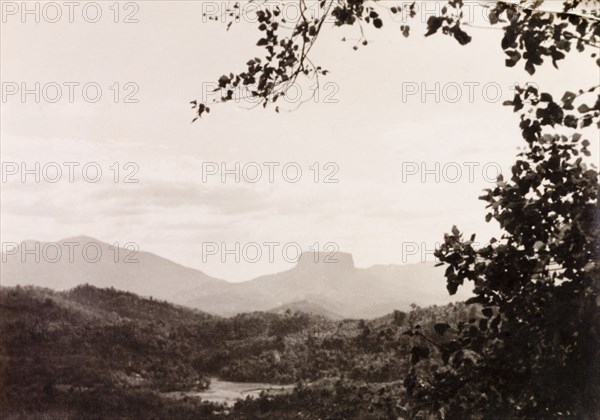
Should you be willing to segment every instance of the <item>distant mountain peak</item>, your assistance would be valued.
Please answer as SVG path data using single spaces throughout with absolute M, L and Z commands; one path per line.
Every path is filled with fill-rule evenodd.
M 296 267 L 297 269 L 320 270 L 342 271 L 354 269 L 354 261 L 352 255 L 353 254 L 341 252 L 315 252 L 312 251 L 308 252 L 303 252 L 298 261 Z
M 446 289 L 443 268 L 434 269 L 433 264 L 381 265 L 365 268 L 355 268 L 353 257 L 349 252 L 306 252 L 301 255 L 295 267 L 282 272 L 262 276 L 245 282 L 231 283 L 211 277 L 196 269 L 188 268 L 152 253 L 120 249 L 92 237 L 81 235 L 57 241 L 63 245 L 68 242 L 80 243 L 71 250 L 64 250 L 58 261 L 51 261 L 53 248 L 44 250 L 44 242 L 31 241 L 42 245 L 38 254 L 11 251 L 0 258 L 1 286 L 30 285 L 61 290 L 68 290 L 85 283 L 98 288 L 113 288 L 186 305 L 223 316 L 229 316 L 244 312 L 278 310 L 289 310 L 320 314 L 327 317 L 366 318 L 381 316 L 395 309 L 407 310 L 412 302 L 422 306 L 445 303 L 471 297 L 471 293 L 463 287 L 457 295 L 449 297 Z M 90 249 L 90 254 L 84 252 L 84 243 L 99 243 L 102 258 L 95 260 L 95 249 Z M 23 246 L 30 250 L 35 248 L 25 240 Z M 51 253 L 46 258 L 45 250 Z
M 160 299 L 176 301 L 176 296 L 184 291 L 199 289 L 206 290 L 221 287 L 224 281 L 209 276 L 199 270 L 186 267 L 151 253 L 138 250 L 136 243 L 134 247 L 123 247 L 119 244 L 110 244 L 86 235 L 80 235 L 62 239 L 55 242 L 24 241 L 1 258 L 2 286 L 18 285 L 31 285 L 61 290 L 70 289 L 78 285 L 87 283 L 95 287 L 102 288 L 113 287 L 117 289 Z M 49 244 L 58 244 L 58 250 L 47 246 Z M 87 244 L 95 245 L 86 249 Z

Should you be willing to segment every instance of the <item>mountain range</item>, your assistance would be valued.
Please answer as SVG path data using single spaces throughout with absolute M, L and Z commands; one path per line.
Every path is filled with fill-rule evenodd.
M 355 268 L 352 254 L 336 253 L 336 263 L 325 263 L 325 254 L 303 253 L 293 269 L 236 283 L 212 277 L 199 270 L 186 267 L 151 253 L 118 248 L 90 237 L 80 236 L 52 243 L 25 241 L 12 248 L 5 246 L 0 265 L 0 286 L 29 285 L 65 290 L 84 284 L 103 288 L 110 287 L 187 306 L 217 315 L 230 316 L 243 312 L 262 311 L 283 312 L 288 309 L 322 315 L 332 319 L 349 318 L 373 318 L 387 314 L 395 309 L 406 310 L 413 304 L 426 306 L 464 300 L 470 296 L 470 292 L 462 288 L 451 298 L 446 290 L 442 268 L 435 268 L 432 262 L 403 265 L 377 265 L 367 268 Z

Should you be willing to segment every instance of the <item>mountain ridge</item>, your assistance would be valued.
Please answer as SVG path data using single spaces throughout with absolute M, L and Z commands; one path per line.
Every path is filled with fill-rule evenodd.
M 296 265 L 289 270 L 263 275 L 246 281 L 235 283 L 212 277 L 197 269 L 188 267 L 149 252 L 116 247 L 83 234 L 54 242 L 22 241 L 19 247 L 25 246 L 25 256 L 22 249 L 12 249 L 2 255 L 0 270 L 2 274 L 0 284 L 7 286 L 19 284 L 67 290 L 82 284 L 88 284 L 98 287 L 110 287 L 179 304 L 222 316 L 232 316 L 242 312 L 273 311 L 283 307 L 298 305 L 320 312 L 330 312 L 334 317 L 357 318 L 376 318 L 397 309 L 406 311 L 412 303 L 422 306 L 445 303 L 469 298 L 463 287 L 456 296 L 450 297 L 446 291 L 442 268 L 434 268 L 432 263 L 397 265 L 375 265 L 365 268 L 356 268 L 352 254 L 344 252 L 334 254 L 309 252 L 302 253 Z M 86 249 L 100 250 L 102 257 L 98 262 L 75 249 L 73 261 L 48 262 L 44 257 L 37 263 L 31 261 L 27 252 L 36 247 L 52 249 L 58 244 L 65 246 L 68 242 L 77 244 L 81 250 Z M 127 261 L 133 257 L 136 262 Z

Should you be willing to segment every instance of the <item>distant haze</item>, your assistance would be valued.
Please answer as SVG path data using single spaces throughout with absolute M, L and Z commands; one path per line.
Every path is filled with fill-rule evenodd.
M 240 312 L 298 310 L 317 313 L 333 318 L 371 318 L 387 314 L 395 309 L 408 310 L 412 303 L 422 306 L 446 303 L 467 298 L 470 294 L 463 288 L 456 296 L 450 297 L 446 291 L 443 271 L 429 263 L 402 265 L 379 265 L 366 268 L 355 267 L 352 255 L 347 253 L 336 253 L 337 262 L 326 263 L 327 254 L 304 253 L 294 268 L 286 271 L 263 276 L 244 282 L 232 283 L 212 277 L 196 269 L 188 268 L 156 255 L 141 251 L 135 254 L 136 262 L 127 262 L 128 249 L 118 249 L 89 237 L 73 237 L 56 242 L 64 251 L 68 244 L 77 244 L 79 249 L 85 248 L 94 249 L 93 257 L 84 258 L 81 252 L 74 252 L 70 260 L 65 254 L 55 262 L 48 261 L 49 255 L 35 262 L 35 250 L 45 249 L 43 242 L 26 241 L 8 254 L 3 254 L 0 268 L 1 286 L 32 285 L 61 290 L 69 289 L 81 284 L 88 284 L 98 287 L 111 287 L 192 307 L 214 314 L 229 316 Z M 93 263 L 97 250 L 101 250 L 102 257 Z
M 66 12 L 59 23 L 22 23 L 16 15 L 0 26 L 1 72 L 3 81 L 26 85 L 72 82 L 80 83 L 74 103 L 69 102 L 66 87 L 58 103 L 23 101 L 16 94 L 1 105 L 1 160 L 27 163 L 30 169 L 35 162 L 98 162 L 105 176 L 96 184 L 82 182 L 21 182 L 17 175 L 2 184 L 0 231 L 4 242 L 30 238 L 49 241 L 85 233 L 109 243 L 136 242 L 142 249 L 236 282 L 293 267 L 286 261 L 224 264 L 216 257 L 202 264 L 201 242 L 299 242 L 305 251 L 313 243 L 337 242 L 340 250 L 351 251 L 358 266 L 405 263 L 402 242 L 423 243 L 431 251 L 453 224 L 484 242 L 499 232 L 497 223 L 485 223 L 485 207 L 478 197 L 491 184 L 482 178 L 482 166 L 491 161 L 507 170 L 523 142 L 517 116 L 501 102 L 513 98 L 515 83 L 533 83 L 559 99 L 565 91 L 598 84 L 598 73 L 586 54 L 569 54 L 557 71 L 549 64 L 531 76 L 520 66 L 505 68 L 506 56 L 500 47 L 503 31 L 469 28 L 474 42 L 461 48 L 451 36 L 424 37 L 426 15 L 416 18 L 412 36 L 405 39 L 393 19 L 381 29 L 364 27 L 368 45 L 353 51 L 354 40 L 362 36 L 356 27 L 328 27 L 310 53 L 314 62 L 330 72 L 319 81 L 322 87 L 319 103 L 283 103 L 279 114 L 272 107 L 251 109 L 244 103 L 217 106 L 200 122 L 190 124 L 194 116 L 189 101 L 201 98 L 208 84 L 216 82 L 221 75 L 244 70 L 246 61 L 263 52 L 255 46 L 259 36 L 256 23 L 243 21 L 226 30 L 225 24 L 204 19 L 202 1 L 141 1 L 136 24 L 114 24 L 109 8 L 112 2 L 97 2 L 105 7 L 102 21 L 92 25 L 80 19 L 69 25 Z M 299 162 L 305 176 L 296 184 L 281 182 L 280 171 L 276 183 L 220 182 L 216 176 L 202 183 L 202 162 L 226 162 L 231 169 L 235 162 Z M 454 162 L 466 172 L 464 162 L 478 163 L 473 183 L 465 176 L 456 182 L 435 182 L 431 174 L 423 184 L 418 174 L 402 182 L 402 162 L 426 163 L 428 169 Z M 323 178 L 327 161 L 338 164 L 337 184 L 315 183 L 310 167 L 319 162 Z M 138 165 L 137 184 L 114 183 L 111 166 L 119 162 L 121 179 L 130 172 L 123 167 L 128 161 Z M 112 86 L 119 82 L 121 99 L 132 90 L 123 89 L 127 81 L 138 85 L 137 103 L 114 103 Z M 81 87 L 91 81 L 100 84 L 104 94 L 97 104 L 81 100 Z M 443 87 L 461 86 L 461 98 L 455 104 L 436 97 L 436 82 Z M 403 99 L 404 83 L 419 87 L 419 93 Z M 483 21 L 485 2 L 475 2 L 473 14 Z M 501 87 L 497 101 L 486 100 L 483 88 L 493 98 Z M 421 253 L 409 256 L 407 262 L 420 262 Z M 475 84 L 473 100 L 465 83 Z M 591 145 L 597 163 L 598 141 Z M 432 91 L 423 102 L 421 92 Z M 214 2 L 220 7 L 234 2 Z

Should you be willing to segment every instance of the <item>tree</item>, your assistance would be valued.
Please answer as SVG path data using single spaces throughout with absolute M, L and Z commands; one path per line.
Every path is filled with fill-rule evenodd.
M 431 415 L 442 418 L 543 418 L 562 417 L 591 418 L 600 412 L 600 318 L 599 314 L 600 240 L 599 184 L 597 168 L 589 164 L 589 128 L 600 127 L 600 86 L 586 87 L 577 92 L 565 92 L 559 101 L 549 94 L 527 86 L 517 89 L 513 100 L 505 103 L 519 113 L 524 146 L 513 166 L 510 180 L 499 177 L 496 188 L 486 190 L 481 199 L 488 203 L 487 222 L 497 221 L 504 232 L 500 238 L 491 238 L 487 247 L 474 247 L 475 234 L 468 239 L 454 226 L 435 255 L 446 268 L 447 290 L 453 295 L 466 280 L 474 283 L 476 296 L 467 303 L 481 305 L 481 315 L 455 326 L 440 321 L 434 329 L 442 339 L 429 338 L 418 329 L 407 331 L 414 343 L 411 355 L 412 368 L 404 383 L 411 398 L 405 408 L 411 417 Z M 317 17 L 309 15 L 306 0 L 299 0 L 302 16 L 290 29 L 278 9 L 258 11 L 259 46 L 264 47 L 266 56 L 249 59 L 244 71 L 223 76 L 218 80 L 221 104 L 235 99 L 240 88 L 266 106 L 277 101 L 300 76 L 318 80 L 328 72 L 309 58 L 312 48 L 331 17 L 335 26 L 358 26 L 361 36 L 354 49 L 368 45 L 364 30 L 366 24 L 380 29 L 385 23 L 385 12 L 415 18 L 418 4 L 359 0 L 321 0 Z M 521 64 L 530 75 L 549 61 L 556 68 L 569 52 L 590 53 L 592 66 L 599 66 L 600 18 L 597 1 L 565 0 L 559 9 L 552 9 L 558 2 L 520 0 L 516 2 L 499 1 L 487 7 L 490 27 L 500 27 L 503 32 L 501 47 L 506 55 L 505 67 Z M 444 34 L 453 38 L 462 46 L 473 40 L 465 29 L 463 0 L 447 0 L 439 15 L 429 17 L 424 35 Z M 193 102 L 197 118 L 210 111 L 208 104 Z M 406 38 L 411 34 L 410 24 L 399 27 Z M 235 18 L 236 6 L 230 11 Z
M 385 16 L 396 15 L 408 22 L 417 15 L 420 2 L 372 0 L 319 0 L 317 11 L 307 5 L 312 0 L 298 0 L 300 16 L 297 22 L 288 22 L 278 6 L 269 8 L 264 0 L 256 0 L 255 4 L 265 6 L 257 11 L 258 39 L 256 45 L 264 49 L 264 57 L 253 57 L 247 61 L 245 71 L 225 74 L 217 80 L 220 97 L 213 103 L 225 103 L 243 98 L 252 98 L 265 107 L 280 100 L 291 86 L 303 77 L 314 79 L 318 86 L 320 77 L 328 74 L 327 70 L 312 61 L 310 54 L 322 31 L 329 27 L 326 23 L 333 20 L 334 26 L 357 26 L 361 36 L 352 48 L 356 50 L 369 44 L 365 34 L 366 25 L 379 29 L 383 27 Z M 520 62 L 524 62 L 524 68 L 531 74 L 548 59 L 558 68 L 558 62 L 574 49 L 580 52 L 592 51 L 591 55 L 600 67 L 600 60 L 597 56 L 600 33 L 600 16 L 597 9 L 599 0 L 564 0 L 562 10 L 552 10 L 551 6 L 559 2 L 547 0 L 499 1 L 489 6 L 488 20 L 491 27 L 500 26 L 504 34 L 501 47 L 507 56 L 505 65 L 512 68 Z M 473 38 L 465 30 L 470 24 L 464 21 L 465 2 L 461 0 L 439 1 L 443 5 L 438 16 L 429 16 L 425 36 L 441 33 L 454 38 L 461 45 L 468 45 Z M 229 21 L 227 28 L 234 22 L 239 20 L 242 10 L 238 1 L 225 12 Z M 210 110 L 210 104 L 195 100 L 191 104 L 197 115 L 194 121 Z M 399 26 L 405 38 L 411 35 L 411 25 L 405 24 Z
M 499 240 L 492 238 L 489 245 L 478 249 L 474 247 L 475 234 L 466 240 L 456 226 L 444 238 L 444 243 L 436 252 L 437 258 L 446 266 L 447 288 L 452 295 L 465 280 L 474 282 L 476 297 L 467 302 L 483 305 L 481 316 L 455 326 L 449 334 L 450 325 L 439 324 L 438 334 L 450 336 L 449 341 L 435 346 L 442 363 L 428 386 L 419 380 L 415 365 L 405 384 L 417 403 L 412 407 L 418 412 L 426 408 L 455 416 L 478 413 L 530 418 L 570 417 L 585 418 L 599 412 L 597 396 L 600 391 L 600 319 L 598 311 L 600 236 L 598 172 L 585 164 L 580 154 L 589 155 L 587 140 L 581 141 L 581 134 L 542 134 L 546 126 L 563 126 L 567 116 L 555 117 L 552 124 L 543 122 L 553 99 L 543 100 L 531 87 L 528 92 L 518 92 L 530 98 L 537 112 L 524 114 L 521 125 L 527 146 L 513 166 L 511 180 L 499 179 L 496 188 L 488 190 L 482 197 L 492 210 L 485 219 L 497 221 L 505 232 Z M 530 132 L 530 126 L 540 127 L 534 136 Z

